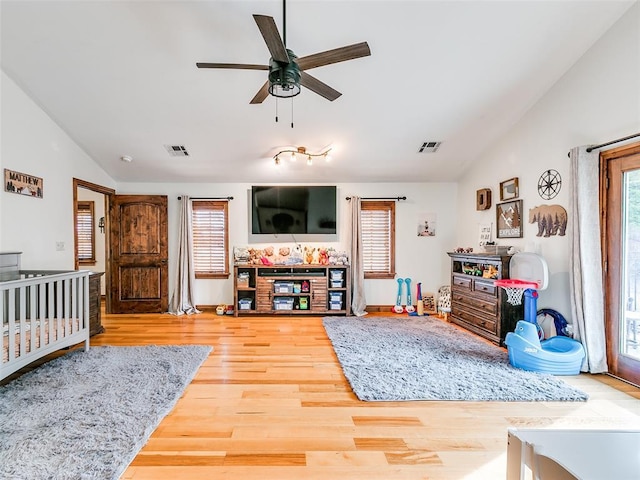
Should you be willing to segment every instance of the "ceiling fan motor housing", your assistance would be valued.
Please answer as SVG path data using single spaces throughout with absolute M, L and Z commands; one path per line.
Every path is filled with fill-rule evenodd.
M 289 63 L 279 62 L 271 58 L 269 69 L 269 94 L 279 97 L 286 98 L 295 96 L 299 94 L 301 90 L 300 85 L 300 69 L 296 61 L 297 57 L 291 50 L 287 49 L 287 53 L 290 59 Z

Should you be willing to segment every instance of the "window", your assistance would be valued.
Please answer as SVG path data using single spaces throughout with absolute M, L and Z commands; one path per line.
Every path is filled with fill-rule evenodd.
M 94 217 L 94 201 L 77 201 L 77 216 L 76 220 L 78 263 L 86 265 L 93 265 L 96 263 L 95 254 L 95 240 Z
M 366 278 L 395 278 L 395 201 L 361 201 L 361 230 L 363 253 L 363 265 Z
M 228 247 L 228 201 L 192 201 L 192 222 L 194 266 L 196 278 L 227 278 L 229 274 Z

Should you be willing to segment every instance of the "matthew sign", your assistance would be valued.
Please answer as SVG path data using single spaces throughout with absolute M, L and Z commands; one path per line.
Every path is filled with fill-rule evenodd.
M 4 175 L 5 191 L 39 198 L 43 198 L 43 179 L 41 178 L 7 169 L 4 169 Z

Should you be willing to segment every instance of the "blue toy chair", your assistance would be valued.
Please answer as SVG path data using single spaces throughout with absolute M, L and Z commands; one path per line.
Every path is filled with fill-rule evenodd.
M 539 340 L 536 324 L 521 320 L 517 322 L 515 331 L 507 333 L 505 342 L 508 348 L 509 362 L 515 367 L 526 370 L 557 375 L 578 375 L 585 355 L 584 349 L 581 343 L 571 338 L 563 336 L 555 336 L 543 341 Z

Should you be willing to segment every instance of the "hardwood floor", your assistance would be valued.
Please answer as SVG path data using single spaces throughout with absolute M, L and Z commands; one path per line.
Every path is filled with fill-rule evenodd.
M 640 390 L 607 376 L 583 375 L 565 378 L 567 382 L 591 394 L 587 403 L 539 402 L 360 402 L 352 393 L 318 317 L 242 317 L 218 316 L 213 313 L 179 317 L 168 315 L 103 315 L 105 333 L 92 337 L 92 345 L 199 344 L 215 347 L 172 412 L 164 419 L 121 478 L 138 480 L 187 479 L 285 480 L 290 479 L 390 480 L 395 479 L 505 479 L 507 427 L 515 427 L 640 428 Z

